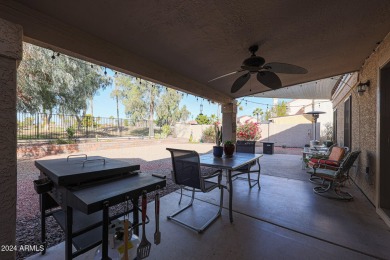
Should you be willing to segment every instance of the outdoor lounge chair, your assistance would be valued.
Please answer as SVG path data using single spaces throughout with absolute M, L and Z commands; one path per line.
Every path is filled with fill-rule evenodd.
M 321 168 L 333 170 L 337 170 L 345 157 L 346 154 L 348 153 L 349 149 L 348 147 L 344 147 L 332 146 L 329 150 L 327 155 L 317 156 L 313 156 L 313 157 L 309 159 L 307 166 L 312 169 L 313 168 Z M 319 182 L 323 180 L 319 177 L 311 175 L 309 180 L 314 183 L 321 183 Z M 309 173 L 311 172 L 310 170 Z
M 337 169 L 333 169 L 321 168 L 319 163 L 308 172 L 315 176 L 321 178 L 323 181 L 323 185 L 313 188 L 313 190 L 316 194 L 324 196 L 329 198 L 345 200 L 351 200 L 354 198 L 350 193 L 342 191 L 340 189 L 345 181 L 349 178 L 349 171 L 358 157 L 361 151 L 355 151 L 348 154 Z M 331 196 L 326 192 L 330 192 L 334 190 L 335 196 Z
M 251 169 L 256 163 L 256 162 L 246 165 L 236 170 L 232 173 L 232 176 L 237 176 L 242 174 L 246 174 L 249 176 L 247 177 L 248 183 L 250 188 L 254 187 L 257 183 L 259 190 L 260 188 L 260 182 L 259 184 L 260 173 L 261 167 L 258 161 L 257 162 L 259 169 L 257 170 L 251 170 Z M 255 154 L 255 147 L 256 141 L 237 141 L 236 144 L 236 152 L 245 153 L 250 153 Z M 257 178 L 255 179 L 251 179 L 251 173 L 257 173 Z M 237 177 L 240 178 L 242 177 Z
M 172 178 L 175 184 L 180 185 L 181 189 L 181 195 L 179 203 L 181 202 L 183 189 L 190 190 L 192 191 L 191 201 L 188 205 L 178 211 L 167 217 L 168 219 L 181 224 L 191 229 L 201 233 L 221 215 L 223 203 L 223 186 L 221 185 L 222 175 L 222 171 L 218 170 L 204 174 L 205 171 L 201 171 L 199 155 L 196 151 L 167 148 L 167 149 L 171 154 L 173 170 L 172 173 Z M 215 216 L 209 220 L 201 227 L 196 227 L 188 224 L 174 217 L 176 216 L 185 210 L 191 207 L 193 203 L 196 191 L 205 193 L 211 191 L 216 188 L 220 188 L 220 201 L 219 210 Z M 217 177 L 217 182 L 214 182 L 209 179 Z
M 340 165 L 342 160 L 349 150 L 347 147 L 342 147 L 334 146 L 330 148 L 328 153 L 324 155 L 314 156 L 310 158 L 308 163 L 308 167 L 313 168 L 313 166 L 320 163 L 322 168 L 333 169 L 337 169 Z

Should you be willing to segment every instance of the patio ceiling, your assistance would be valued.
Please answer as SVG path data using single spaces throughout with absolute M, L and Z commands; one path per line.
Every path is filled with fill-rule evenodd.
M 253 95 L 255 97 L 276 98 L 299 99 L 324 99 L 331 100 L 331 93 L 333 88 L 338 82 L 338 80 L 343 76 L 336 76 L 334 77 L 328 78 L 309 82 L 279 89 L 260 93 Z
M 314 1 L 310 0 L 294 1 L 275 0 L 221 1 L 119 1 L 93 0 L 77 1 L 73 0 L 61 1 L 43 0 L 39 1 L 22 0 L 18 1 L 1 1 L 0 6 L 0 17 L 23 26 L 26 41 L 30 42 L 104 65 L 117 70 L 167 85 L 171 87 L 220 102 L 227 102 L 234 98 L 260 93 L 270 89 L 257 82 L 254 76 L 240 91 L 230 94 L 231 85 L 239 75 L 230 76 L 208 83 L 210 79 L 239 69 L 243 60 L 249 56 L 247 49 L 250 45 L 257 43 L 260 47 L 257 54 L 265 58 L 266 62 L 281 62 L 294 64 L 308 69 L 309 73 L 302 75 L 279 74 L 283 86 L 290 86 L 359 70 L 363 63 L 389 31 L 390 25 L 390 1 L 377 0 L 369 1 Z

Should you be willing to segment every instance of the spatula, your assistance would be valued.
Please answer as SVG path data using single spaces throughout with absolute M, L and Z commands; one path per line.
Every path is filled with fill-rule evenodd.
M 151 243 L 147 240 L 146 236 L 145 225 L 146 218 L 147 202 L 146 192 L 145 191 L 142 195 L 142 227 L 143 231 L 142 235 L 142 239 L 138 247 L 137 252 L 137 259 L 143 259 L 149 256 L 150 251 L 151 247 Z
M 156 230 L 154 234 L 154 242 L 156 245 L 160 244 L 161 238 L 161 232 L 159 230 L 159 218 L 160 202 L 159 195 L 158 191 L 156 191 L 155 198 L 155 216 L 156 226 Z

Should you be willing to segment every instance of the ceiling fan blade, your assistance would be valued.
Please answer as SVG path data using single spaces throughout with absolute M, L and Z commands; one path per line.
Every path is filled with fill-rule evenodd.
M 304 68 L 295 65 L 284 63 L 273 62 L 271 63 L 267 63 L 262 67 L 272 72 L 278 73 L 293 74 L 305 74 L 309 72 Z
M 274 73 L 269 71 L 259 71 L 257 74 L 257 80 L 264 85 L 272 89 L 277 89 L 283 86 L 282 85 L 280 78 Z
M 212 79 L 207 82 L 211 82 L 227 76 L 228 76 L 241 72 L 245 70 L 242 69 L 240 70 L 239 70 L 229 73 L 223 75 L 213 79 Z
M 241 89 L 248 81 L 250 78 L 250 74 L 249 72 L 245 74 L 236 79 L 236 80 L 233 84 L 231 89 L 231 93 L 234 93 Z

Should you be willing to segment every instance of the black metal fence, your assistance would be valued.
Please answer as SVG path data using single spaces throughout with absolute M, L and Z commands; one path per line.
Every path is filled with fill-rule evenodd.
M 83 117 L 83 116 L 52 114 L 52 115 L 40 113 L 35 114 L 19 113 L 18 112 L 17 117 L 18 126 L 17 135 L 18 140 L 57 139 L 93 138 L 127 136 L 147 136 L 149 124 L 148 120 L 145 120 L 133 123 L 129 119 L 115 118 L 93 117 L 88 115 Z

